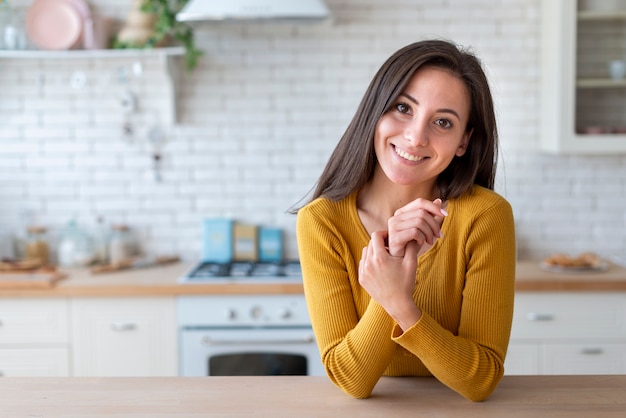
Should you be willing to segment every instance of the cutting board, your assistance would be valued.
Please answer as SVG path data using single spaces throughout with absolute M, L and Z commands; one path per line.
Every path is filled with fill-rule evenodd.
M 47 288 L 51 288 L 60 280 L 61 280 L 67 276 L 66 274 L 58 271 L 54 272 L 44 271 L 42 272 L 34 271 L 32 272 L 6 272 L 0 273 L 0 289 L 26 289 Z

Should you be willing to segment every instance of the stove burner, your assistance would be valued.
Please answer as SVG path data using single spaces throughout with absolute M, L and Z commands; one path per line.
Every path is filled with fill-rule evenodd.
M 301 277 L 301 270 L 299 261 L 289 261 L 281 263 L 253 262 L 237 262 L 225 263 L 203 262 L 190 272 L 184 279 L 188 282 L 210 281 L 220 279 L 242 279 L 251 280 L 267 278 L 273 278 L 279 280 L 287 280 Z

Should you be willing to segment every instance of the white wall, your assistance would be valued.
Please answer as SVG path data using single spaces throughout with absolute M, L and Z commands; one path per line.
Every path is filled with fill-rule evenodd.
M 182 80 L 179 106 L 181 113 L 178 127 L 164 127 L 169 140 L 163 151 L 163 183 L 154 183 L 145 131 L 163 118 L 164 98 L 163 79 L 156 60 L 144 60 L 142 77 L 130 76 L 128 86 L 119 82 L 119 67 L 131 68 L 133 60 L 0 60 L 0 228 L 13 230 L 31 216 L 57 230 L 72 216 L 89 226 L 99 214 L 108 222 L 127 222 L 142 234 L 149 252 L 178 252 L 188 259 L 199 257 L 203 216 L 230 216 L 245 221 L 282 227 L 286 230 L 287 256 L 296 256 L 295 217 L 284 212 L 309 191 L 353 113 L 375 70 L 391 53 L 410 42 L 429 37 L 443 37 L 471 47 L 485 62 L 496 101 L 502 145 L 498 189 L 514 206 L 521 258 L 540 257 L 556 251 L 575 252 L 592 250 L 604 255 L 623 254 L 626 242 L 626 156 L 576 157 L 546 155 L 538 152 L 540 24 L 540 0 L 326 0 L 334 16 L 333 22 L 320 24 L 204 24 L 196 28 L 197 43 L 205 53 L 198 68 Z M 132 144 L 122 138 L 121 129 L 124 118 L 118 103 L 126 87 L 138 93 L 142 112 L 136 119 L 137 138 Z M 97 11 L 124 18 L 131 1 L 91 0 Z M 87 72 L 88 86 L 77 91 L 69 87 L 69 76 L 76 70 Z

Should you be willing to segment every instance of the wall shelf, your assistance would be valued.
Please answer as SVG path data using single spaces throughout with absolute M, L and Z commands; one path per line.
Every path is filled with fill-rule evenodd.
M 60 50 L 56 51 L 38 50 L 0 50 L 0 58 L 11 59 L 91 59 L 100 58 L 104 59 L 109 58 L 144 57 L 157 57 L 180 56 L 184 55 L 185 51 L 184 47 L 168 47 L 164 48 L 140 49 L 111 49 L 89 50 Z
M 626 20 L 626 11 L 599 12 L 597 11 L 578 11 L 578 21 L 591 21 L 598 20 L 596 21 L 619 20 Z
M 593 79 L 578 79 L 576 82 L 576 86 L 580 88 L 626 88 L 626 79 L 617 80 L 611 79 L 595 78 Z
M 59 60 L 82 59 L 116 59 L 125 58 L 130 59 L 153 58 L 158 58 L 162 70 L 166 75 L 169 104 L 167 114 L 163 115 L 165 123 L 171 125 L 176 124 L 178 120 L 177 101 L 178 86 L 180 77 L 180 64 L 173 59 L 185 55 L 185 47 L 165 47 L 163 48 L 139 49 L 112 49 L 90 50 L 69 50 L 57 51 L 35 50 L 0 50 L 0 61 L 4 59 L 9 60 L 23 60 L 28 59 L 45 60 L 52 59 Z

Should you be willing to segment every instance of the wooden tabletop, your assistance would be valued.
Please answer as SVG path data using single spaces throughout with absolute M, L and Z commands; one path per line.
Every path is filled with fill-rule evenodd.
M 626 410 L 626 376 L 505 376 L 496 390 L 487 401 L 476 403 L 465 399 L 433 378 L 382 378 L 376 387 L 371 398 L 363 400 L 354 399 L 343 393 L 325 377 L 292 376 L 236 377 L 174 377 L 152 378 L 112 377 L 94 378 L 0 378 L 0 415 L 4 417 L 50 417 L 73 416 L 85 418 L 114 416 L 135 417 L 221 417 L 244 416 L 277 417 L 398 417 L 402 416 L 423 417 L 522 417 L 526 418 L 555 417 L 624 417 Z
M 67 277 L 48 288 L 6 288 L 0 283 L 0 297 L 117 297 L 131 296 L 135 297 L 224 294 L 301 294 L 303 290 L 302 283 L 292 282 L 285 283 L 225 282 L 218 283 L 186 284 L 179 283 L 179 278 L 192 269 L 197 263 L 184 262 L 157 267 L 127 270 L 112 273 L 92 275 L 87 269 L 62 269 Z M 541 291 L 626 291 L 626 268 L 610 263 L 608 269 L 600 272 L 575 272 L 567 273 L 544 271 L 538 261 L 519 261 L 517 265 L 516 290 L 522 292 Z

